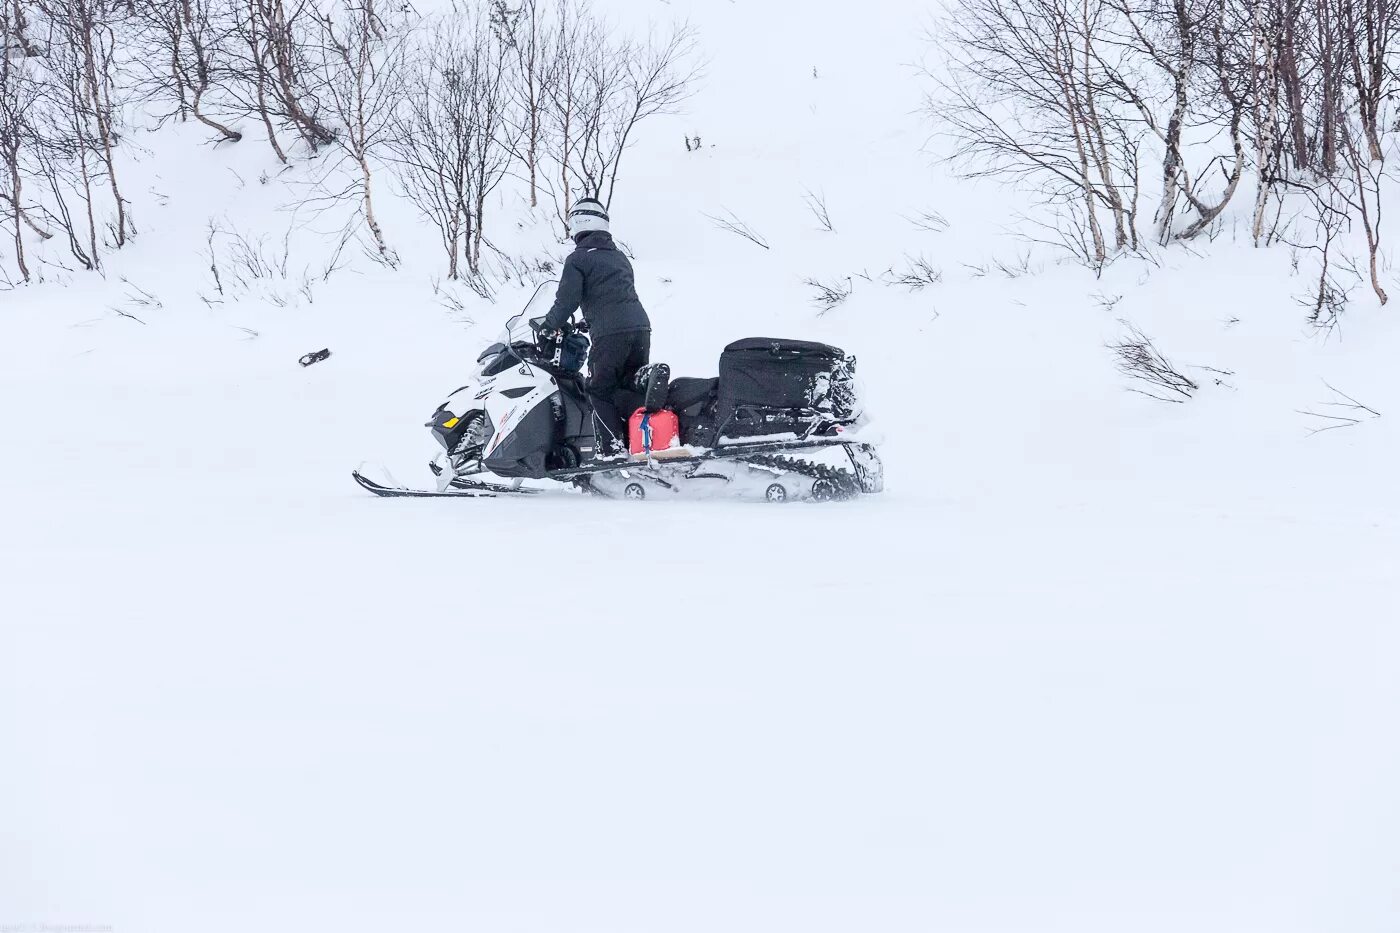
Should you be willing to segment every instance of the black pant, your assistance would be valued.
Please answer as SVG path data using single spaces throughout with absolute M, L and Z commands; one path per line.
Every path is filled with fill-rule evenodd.
M 633 389 L 635 373 L 649 362 L 651 333 L 648 329 L 599 336 L 593 339 L 588 359 L 589 371 L 587 390 L 594 412 L 595 445 L 602 454 L 626 450 L 627 442 L 626 420 L 634 409 L 641 404 L 641 396 Z

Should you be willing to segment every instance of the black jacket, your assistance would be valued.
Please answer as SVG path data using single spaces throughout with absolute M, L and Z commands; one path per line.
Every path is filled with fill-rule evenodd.
M 633 270 L 626 256 L 617 249 L 609 233 L 592 231 L 580 236 L 575 250 L 566 259 L 553 306 L 546 316 L 546 326 L 557 329 L 565 323 L 576 309 L 580 308 L 594 337 L 650 329 L 650 321 L 636 293 Z

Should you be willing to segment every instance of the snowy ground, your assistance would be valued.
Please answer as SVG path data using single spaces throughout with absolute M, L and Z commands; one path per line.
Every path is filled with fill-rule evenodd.
M 918 4 L 888 3 L 857 23 L 692 5 L 712 64 L 695 112 L 639 149 L 627 233 L 657 325 L 656 353 L 683 374 L 708 375 L 725 341 L 762 332 L 832 340 L 857 351 L 885 443 L 887 494 L 825 507 L 596 502 L 565 493 L 521 501 L 387 501 L 364 496 L 347 474 L 364 457 L 418 482 L 432 444 L 421 424 L 510 309 L 470 304 L 471 327 L 433 301 L 428 246 L 416 270 L 349 272 L 287 309 L 256 300 L 206 309 L 200 230 L 213 213 L 281 237 L 277 185 L 256 186 L 262 151 L 210 152 L 171 130 L 158 143 L 209 161 L 177 176 L 158 158 L 133 169 L 171 202 L 109 279 L 0 294 L 0 722 L 0 924 L 107 924 L 120 933 L 337 930 L 608 931 L 1218 931 L 1391 933 L 1400 921 L 1399 683 L 1400 515 L 1393 316 L 1360 303 L 1342 338 L 1324 342 L 1303 328 L 1287 257 L 1219 240 L 1208 257 L 1112 267 L 1104 279 L 1038 260 L 1031 275 L 975 277 L 961 265 L 1016 255 L 982 201 L 921 158 L 908 73 Z M 1125 317 L 1183 362 L 1233 371 L 1186 406 L 1160 405 L 1127 393 L 1104 346 Z M 915 296 L 860 282 L 849 304 L 816 319 L 800 279 L 877 273 L 906 253 L 925 252 L 947 270 L 945 284 Z M 1323 378 L 1387 416 L 1309 439 L 1305 411 L 1329 399 Z M 779 26 L 789 31 L 778 115 L 739 105 L 773 63 L 760 55 Z M 701 212 L 740 212 L 774 241 L 766 252 L 714 230 Z M 826 190 L 838 233 L 814 232 L 800 202 L 803 186 Z M 953 223 L 944 238 L 912 232 L 899 215 L 937 206 Z M 118 274 L 162 297 L 164 308 L 134 308 Z M 716 148 L 688 157 L 678 137 L 699 130 Z M 333 358 L 304 370 L 295 357 L 325 345 Z

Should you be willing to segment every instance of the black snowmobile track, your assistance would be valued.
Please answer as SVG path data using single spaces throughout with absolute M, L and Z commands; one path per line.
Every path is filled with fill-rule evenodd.
M 690 457 L 659 458 L 653 462 L 632 459 L 587 464 L 567 469 L 551 471 L 542 478 L 566 483 L 594 475 L 630 470 L 642 470 L 652 466 L 696 466 L 720 460 L 737 459 L 757 465 L 798 473 L 827 481 L 830 487 L 829 499 L 846 499 L 861 493 L 861 481 L 848 470 L 802 460 L 791 455 L 840 447 L 867 446 L 859 441 L 837 437 L 810 438 L 727 445 Z M 351 474 L 359 485 L 378 496 L 385 497 L 476 498 L 541 493 L 540 489 L 499 484 L 478 483 L 465 476 L 454 479 L 449 489 L 440 491 L 385 486 L 368 479 L 357 471 Z
M 829 465 L 815 463 L 788 456 L 772 455 L 759 455 L 744 458 L 744 462 L 808 476 L 826 482 L 825 493 L 814 496 L 819 501 L 832 501 L 853 498 L 861 493 L 860 481 L 852 472 Z
M 653 461 L 634 459 L 590 463 L 574 468 L 548 472 L 545 478 L 565 481 L 586 475 L 644 468 L 653 465 L 692 465 L 728 459 L 738 459 L 756 463 L 762 454 L 798 453 L 810 450 L 822 450 L 836 447 L 860 445 L 859 441 L 841 438 L 819 437 L 797 440 L 766 441 L 749 444 L 732 444 L 710 449 L 703 453 L 687 457 L 658 457 Z

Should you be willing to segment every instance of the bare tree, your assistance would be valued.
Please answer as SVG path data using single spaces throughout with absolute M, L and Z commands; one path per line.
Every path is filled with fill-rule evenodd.
M 45 185 L 56 225 L 65 236 L 72 256 L 85 270 L 99 269 L 101 258 L 98 239 L 97 210 L 94 204 L 93 175 L 86 124 L 80 104 L 79 75 L 70 68 L 52 72 L 42 91 L 42 105 L 35 110 L 31 154 L 36 173 Z M 76 211 L 73 203 L 75 199 L 82 205 Z
M 3 16 L 0 20 L 0 52 L 7 52 L 12 48 L 24 57 L 36 57 L 40 55 L 40 51 L 30 38 L 28 17 L 25 8 L 26 0 L 0 0 L 0 5 L 5 7 Z
M 538 196 L 541 152 L 547 117 L 546 109 L 552 96 L 554 33 L 550 27 L 549 11 L 541 0 L 521 0 L 518 6 L 512 7 L 504 0 L 493 0 L 492 24 L 511 53 L 514 69 L 511 87 L 514 99 L 512 114 L 517 132 L 513 136 L 518 142 L 517 157 L 525 168 L 531 208 L 538 206 Z
M 504 179 L 512 165 L 512 154 L 519 150 L 520 130 L 512 126 L 508 119 L 511 103 L 511 88 L 507 66 L 508 48 L 497 33 L 478 28 L 475 34 L 468 72 L 470 84 L 474 91 L 471 97 L 471 120 L 474 130 L 470 135 L 468 150 L 471 166 L 471 192 L 475 221 L 471 242 L 470 266 L 474 274 L 480 272 L 481 250 L 486 225 L 487 199 Z M 527 142 L 525 152 L 531 151 Z
M 308 0 L 247 0 L 247 14 L 244 36 L 250 50 L 260 108 L 267 117 L 271 136 L 271 113 L 293 126 L 312 153 L 334 142 L 335 134 L 324 124 L 319 105 L 319 87 L 307 83 L 317 77 L 317 69 L 307 61 L 307 51 L 319 48 L 320 18 Z M 366 13 L 372 28 L 376 20 L 371 6 Z M 279 156 L 285 157 L 279 146 Z
M 273 121 L 270 99 L 273 94 L 272 69 L 269 65 L 270 55 L 270 31 L 264 27 L 263 7 L 259 0 L 247 0 L 238 19 L 238 32 L 246 49 L 245 66 L 240 69 L 241 79 L 233 86 L 252 90 L 243 102 L 245 110 L 258 116 L 264 126 L 269 142 L 280 162 L 286 165 L 288 157 L 277 136 Z
M 1224 189 L 1213 204 L 1205 202 L 1197 187 L 1188 181 L 1183 192 L 1197 214 L 1197 219 L 1178 235 L 1180 239 L 1191 239 L 1209 227 L 1231 202 L 1239 188 L 1247 162 L 1243 125 L 1253 90 L 1254 75 L 1249 67 L 1250 49 L 1239 38 L 1244 22 L 1241 17 L 1229 15 L 1235 11 L 1232 5 L 1222 4 L 1217 15 L 1212 18 L 1201 42 L 1206 58 L 1206 71 L 1213 86 L 1205 98 L 1216 124 L 1223 116 L 1231 149 Z M 1212 159 L 1207 169 L 1218 160 Z
M 1310 8 L 1306 0 L 1252 0 L 1256 42 L 1260 54 L 1259 65 L 1268 72 L 1276 85 L 1271 91 L 1275 112 L 1269 116 L 1289 131 L 1284 134 L 1271 130 L 1271 137 L 1280 150 L 1274 158 L 1279 169 L 1283 168 L 1282 153 L 1291 151 L 1294 167 L 1307 170 L 1311 162 L 1304 82 L 1304 38 L 1309 28 L 1307 20 Z M 1282 108 L 1286 115 L 1282 121 L 1278 121 L 1278 108 Z
M 1346 176 L 1328 176 L 1326 180 L 1336 201 L 1343 206 L 1348 216 L 1360 220 L 1367 244 L 1369 281 L 1381 305 L 1387 304 L 1388 295 L 1379 280 L 1378 255 L 1381 246 L 1382 196 L 1381 188 L 1385 173 L 1384 154 L 1374 159 L 1363 153 L 1358 137 L 1369 137 L 1364 113 L 1359 115 L 1354 131 L 1343 133 L 1340 158 L 1347 171 Z
M 62 86 L 69 114 L 73 145 L 80 149 L 81 171 L 91 222 L 93 258 L 96 262 L 96 226 L 90 189 L 92 181 L 106 179 L 114 207 L 113 244 L 119 248 L 125 244 L 129 230 L 126 203 L 120 190 L 115 151 L 118 142 L 114 93 L 117 40 L 115 28 L 126 9 L 118 6 L 118 0 L 37 0 L 55 36 L 47 57 L 54 83 Z M 87 163 L 89 155 L 95 160 L 96 176 L 90 172 Z
M 1278 3 L 1255 2 L 1250 6 L 1251 67 L 1258 76 L 1252 103 L 1254 158 L 1257 180 L 1252 226 L 1252 235 L 1255 246 L 1267 245 L 1269 234 L 1266 224 L 1271 196 L 1276 179 L 1282 174 L 1280 105 L 1283 97 L 1288 95 L 1291 108 L 1294 91 L 1291 70 L 1294 66 L 1288 31 L 1280 28 Z
M 431 23 L 431 39 L 415 52 L 403 108 L 397 118 L 392 148 L 406 195 L 438 229 L 448 260 L 448 277 L 460 278 L 459 261 L 464 258 L 472 275 L 480 273 L 480 251 L 484 236 L 486 200 L 508 171 L 517 129 L 507 124 L 505 117 L 510 91 L 502 59 L 511 52 L 498 31 L 459 12 Z
M 1139 139 L 1162 160 L 1153 234 L 1161 245 L 1211 231 L 1253 171 L 1256 182 L 1251 233 L 1257 246 L 1272 242 L 1288 192 L 1332 184 L 1335 204 L 1326 212 L 1355 217 L 1364 231 L 1378 215 L 1377 189 L 1384 171 L 1359 167 L 1353 147 L 1374 163 L 1384 163 L 1387 101 L 1395 91 L 1394 40 L 1400 21 L 1400 0 L 959 0 L 937 40 L 944 64 L 928 109 L 955 143 L 954 161 L 970 176 L 990 176 L 1026 185 L 1054 209 L 1051 225 L 1074 250 L 1096 266 L 1115 251 L 1132 247 L 1138 188 L 1132 181 Z M 1374 226 L 1367 245 L 1374 254 L 1379 234 Z M 1183 223 L 1182 210 L 1195 214 Z
M 12 228 L 12 242 L 20 281 L 29 282 L 31 277 L 25 254 L 24 229 L 27 225 L 46 239 L 48 234 L 32 220 L 26 212 L 21 153 L 32 135 L 30 112 L 38 98 L 38 90 L 25 62 L 11 55 L 3 39 L 19 35 L 22 22 L 16 18 L 23 12 L 17 7 L 0 6 L 0 209 L 5 209 Z
M 1381 139 L 1383 132 L 1382 107 L 1393 95 L 1395 74 L 1392 61 L 1393 48 L 1400 25 L 1400 3 L 1395 0 L 1337 0 L 1340 31 L 1361 127 L 1372 161 L 1383 159 Z
M 1164 246 L 1175 237 L 1191 238 L 1207 227 L 1232 199 L 1245 166 L 1241 128 L 1246 95 L 1238 85 L 1247 70 L 1239 66 L 1232 30 L 1223 26 L 1228 0 L 1108 0 L 1115 14 L 1100 29 L 1093 48 L 1110 90 L 1128 102 L 1162 149 L 1162 191 L 1155 218 L 1155 239 Z M 1195 185 L 1207 172 L 1195 172 L 1186 159 L 1185 133 L 1199 125 L 1217 123 L 1224 110 L 1234 158 L 1225 192 L 1215 204 L 1204 203 Z M 1173 222 L 1183 196 L 1200 216 L 1183 233 L 1177 234 Z M 1206 168 L 1212 166 L 1218 157 L 1209 153 Z M 1163 112 L 1159 112 L 1159 97 L 1163 98 Z
M 1121 112 L 1121 95 L 1102 65 L 1106 57 L 1095 45 L 1112 11 L 1102 0 L 964 0 L 951 11 L 935 41 L 945 67 L 939 72 L 929 71 L 938 89 L 927 100 L 927 111 L 954 144 L 954 163 L 966 177 L 993 177 L 1030 186 L 1063 212 L 1058 222 L 1065 241 L 1095 268 L 1102 267 L 1112 253 L 1136 247 L 1137 133 Z
M 459 278 L 459 261 L 472 234 L 471 136 L 476 129 L 472 119 L 473 88 L 469 70 L 460 64 L 470 59 L 474 50 L 474 38 L 460 16 L 452 16 L 431 24 L 431 40 L 417 50 L 406 78 L 404 108 L 396 114 L 392 150 L 405 195 L 438 230 L 448 261 L 448 278 Z
M 610 206 L 623 156 L 640 121 L 659 114 L 671 112 L 690 95 L 697 72 L 693 32 L 688 26 L 679 26 L 665 36 L 651 35 L 645 41 L 591 44 L 584 77 L 588 88 L 582 124 L 581 145 L 574 150 L 576 158 L 569 168 L 580 192 Z
M 614 39 L 605 23 L 595 18 L 583 1 L 561 0 L 555 36 L 548 127 L 548 153 L 556 168 L 559 187 L 553 192 L 560 220 L 564 220 L 574 197 L 595 197 L 610 207 L 625 152 L 642 120 L 673 111 L 691 94 L 699 74 L 693 30 L 682 24 L 664 36 L 652 35 L 642 41 Z
M 1360 280 L 1360 274 L 1346 256 L 1338 240 L 1350 225 L 1344 198 L 1339 197 L 1338 186 L 1329 179 L 1315 185 L 1301 187 L 1311 203 L 1315 230 L 1310 240 L 1289 243 L 1295 251 L 1314 253 L 1317 257 L 1317 284 L 1307 293 L 1297 298 L 1298 303 L 1308 310 L 1308 322 L 1319 330 L 1329 335 L 1340 327 L 1342 316 L 1349 304 L 1353 285 Z
M 361 211 L 379 256 L 393 265 L 398 260 L 387 244 L 375 211 L 373 165 L 392 139 L 394 111 L 402 99 L 403 60 L 406 40 L 402 31 L 388 30 L 369 0 L 341 0 L 330 12 L 319 15 L 320 37 L 319 56 L 327 108 L 341 128 L 327 138 L 354 166 Z
M 607 188 L 604 203 L 610 205 L 616 186 L 623 156 L 640 122 L 655 116 L 674 112 L 694 91 L 694 86 L 700 75 L 694 31 L 687 25 L 679 25 L 667 34 L 651 34 L 643 41 L 625 43 L 622 47 L 624 68 L 616 99 L 601 113 L 593 129 L 592 155 L 600 185 L 597 194 L 602 195 L 601 180 L 606 174 Z
M 160 55 L 138 56 L 135 62 L 147 69 L 148 97 L 166 96 L 175 103 L 181 120 L 187 114 L 219 133 L 221 139 L 238 142 L 243 135 L 206 113 L 206 98 L 219 82 L 232 76 L 230 45 L 236 28 L 233 6 L 225 0 L 132 0 L 141 28 L 138 37 L 145 49 Z
M 596 91 L 596 85 L 589 82 L 588 62 L 604 54 L 600 50 L 605 40 L 587 5 L 587 0 L 558 0 L 551 41 L 552 53 L 549 64 L 550 80 L 546 83 L 547 98 L 544 154 L 552 164 L 552 175 L 541 177 L 551 193 L 559 223 L 567 230 L 567 215 L 574 199 L 571 166 L 575 164 L 588 114 L 599 105 L 589 97 Z

